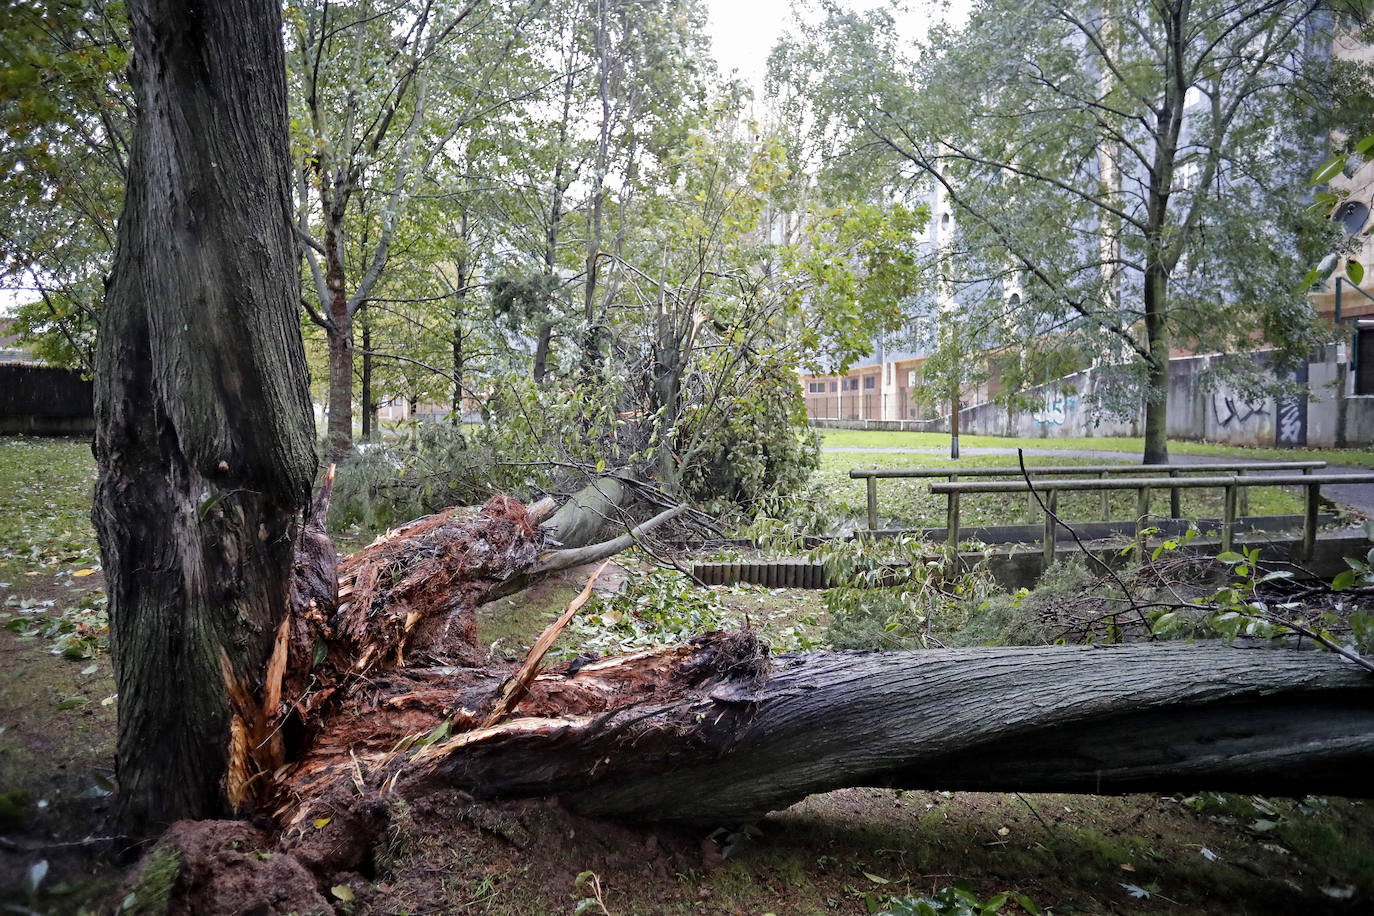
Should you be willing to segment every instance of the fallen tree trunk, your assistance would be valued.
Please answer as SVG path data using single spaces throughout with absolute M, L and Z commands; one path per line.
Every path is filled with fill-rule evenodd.
M 817 792 L 849 786 L 1106 793 L 1220 790 L 1296 795 L 1322 793 L 1368 796 L 1374 759 L 1374 677 L 1345 659 L 1319 651 L 1163 644 L 1104 647 L 993 648 L 895 653 L 814 653 L 774 658 L 752 631 L 706 634 L 680 645 L 542 669 L 542 658 L 591 585 L 540 639 L 523 665 L 488 656 L 476 630 L 476 606 L 532 571 L 561 565 L 538 522 L 518 502 L 497 496 L 480 509 L 455 509 L 406 525 L 338 564 L 337 591 L 322 529 L 325 493 L 300 538 L 291 606 L 261 684 L 231 684 L 244 725 L 232 766 L 245 805 L 271 812 L 278 829 L 276 846 L 324 883 L 363 867 L 401 800 L 445 792 L 484 801 L 553 798 L 579 814 L 716 826 L 746 821 Z
M 995 648 L 897 653 L 815 653 L 774 659 L 751 631 L 706 634 L 686 644 L 543 670 L 533 655 L 523 667 L 488 657 L 476 632 L 475 607 L 532 570 L 560 566 L 520 503 L 497 496 L 481 509 L 452 510 L 401 528 L 340 564 L 338 597 L 302 578 L 283 658 L 270 665 L 265 694 L 281 700 L 266 724 L 287 764 L 257 763 L 288 843 L 315 872 L 350 867 L 343 837 L 372 835 L 383 826 L 388 798 L 458 791 L 486 800 L 555 796 L 577 812 L 643 820 L 724 823 L 746 820 L 820 791 L 849 786 L 1111 793 L 1219 789 L 1276 794 L 1368 795 L 1374 758 L 1374 678 L 1345 660 L 1324 652 L 1169 644 L 1110 647 Z
M 1334 656 L 1309 651 L 1163 645 L 986 649 L 891 653 L 816 653 L 765 662 L 760 646 L 746 634 L 714 635 L 685 647 L 604 660 L 571 672 L 555 669 L 537 678 L 511 721 L 459 733 L 407 753 L 376 752 L 347 760 L 346 775 L 407 794 L 457 789 L 483 799 L 556 795 L 575 811 L 626 818 L 719 824 L 747 820 L 812 794 L 846 786 L 1090 793 L 1236 791 L 1283 795 L 1334 794 L 1368 797 L 1374 756 L 1374 680 Z

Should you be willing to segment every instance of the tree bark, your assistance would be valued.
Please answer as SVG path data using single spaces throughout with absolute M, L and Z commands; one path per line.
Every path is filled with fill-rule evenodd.
M 1168 335 L 1166 327 L 1167 301 L 1167 279 L 1161 269 L 1147 270 L 1144 293 L 1146 342 L 1149 354 L 1146 366 L 1147 381 L 1144 394 L 1144 436 L 1142 464 L 1168 464 L 1167 427 L 1168 389 L 1170 368 Z
M 632 497 L 631 490 L 620 480 L 610 476 L 598 478 L 570 497 L 543 527 L 551 542 L 563 548 L 576 548 L 591 544 L 602 529 L 615 523 L 622 507 L 626 506 Z
M 1108 793 L 1216 790 L 1298 795 L 1328 793 L 1364 797 L 1372 794 L 1367 775 L 1374 762 L 1374 679 L 1333 655 L 1295 650 L 1247 650 L 1226 646 L 1157 645 L 980 649 L 890 653 L 819 653 L 780 658 L 755 682 L 746 656 L 704 641 L 697 652 L 717 651 L 715 672 L 676 698 L 649 697 L 613 710 L 555 719 L 546 712 L 436 749 L 415 763 L 412 786 L 458 788 L 486 798 L 556 795 L 577 811 L 614 817 L 723 824 L 750 819 L 815 793 L 852 785 L 915 789 Z M 545 690 L 582 678 L 612 680 L 615 666 L 648 668 L 649 662 L 632 659 L 570 674 L 554 669 L 535 682 Z M 694 662 L 664 652 L 653 661 L 685 679 Z
M 360 381 L 360 393 L 362 413 L 362 422 L 361 435 L 364 442 L 372 440 L 376 426 L 376 407 L 372 394 L 372 383 L 373 363 L 370 325 L 365 313 L 360 322 L 362 333 L 362 367 Z
M 138 107 L 124 207 L 99 344 L 96 380 L 96 453 L 98 473 L 92 514 L 108 583 L 111 647 L 119 695 L 118 775 L 124 824 L 135 835 L 177 818 L 217 816 L 230 810 L 227 755 L 243 724 L 229 694 L 255 691 L 287 607 L 295 519 L 308 501 L 315 460 L 306 366 L 296 314 L 298 282 L 292 236 L 284 68 L 279 5 L 265 0 L 138 0 L 129 4 L 134 52 L 132 75 Z
M 353 338 L 353 313 L 349 307 L 345 284 L 345 271 L 341 246 L 342 214 L 327 213 L 325 282 L 330 298 L 326 331 L 329 360 L 328 419 L 327 423 L 329 456 L 331 463 L 341 460 L 352 448 Z

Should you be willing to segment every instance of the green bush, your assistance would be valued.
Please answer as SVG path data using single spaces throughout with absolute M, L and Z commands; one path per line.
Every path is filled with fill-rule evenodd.
M 931 544 L 913 536 L 883 540 L 830 541 L 815 549 L 811 556 L 825 564 L 830 579 L 837 585 L 826 591 L 823 601 L 831 616 L 826 640 L 836 648 L 899 650 L 943 645 L 964 627 L 971 608 L 986 602 L 998 590 L 984 563 L 957 573 L 950 573 L 944 556 L 930 556 Z
M 807 424 L 804 397 L 795 375 L 778 366 L 745 380 L 708 414 L 689 407 L 674 436 L 677 447 L 687 452 L 681 472 L 681 487 L 686 497 L 709 513 L 720 515 L 740 514 L 746 521 L 761 513 L 777 515 L 786 510 L 789 499 L 805 492 L 807 480 L 820 463 L 820 438 Z
M 502 460 L 500 454 L 487 439 L 482 428 L 460 428 L 445 424 L 418 423 L 407 426 L 402 437 L 391 443 L 360 443 L 337 469 L 334 494 L 329 515 L 329 527 L 336 529 L 356 526 L 369 530 L 380 530 L 451 506 L 482 503 L 496 491 L 525 497 L 532 489 L 526 475 Z
M 1004 592 L 996 593 L 970 609 L 962 628 L 952 635 L 952 644 L 961 647 L 988 645 L 1043 645 L 1051 643 L 1071 622 L 1070 613 L 1082 600 L 1085 593 L 1096 580 L 1081 558 L 1075 556 L 1051 565 L 1032 591 L 1023 589 L 1013 594 Z

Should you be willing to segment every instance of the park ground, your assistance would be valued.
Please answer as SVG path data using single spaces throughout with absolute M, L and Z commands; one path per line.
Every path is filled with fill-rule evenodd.
M 338 910 L 351 913 L 859 914 L 884 911 L 893 900 L 962 885 L 980 901 L 1008 891 L 1024 894 L 1025 907 L 1052 913 L 1368 913 L 1374 896 L 1374 805 L 1338 798 L 1275 799 L 1208 793 L 1190 797 L 1014 795 L 852 789 L 821 795 L 750 825 L 722 825 L 718 831 L 644 831 L 579 821 L 550 806 L 477 816 L 459 801 L 439 801 L 394 835 L 376 869 Z M 131 866 L 108 838 L 117 698 L 107 649 L 101 569 L 88 514 L 94 468 L 87 442 L 0 438 L 0 913 L 111 913 L 128 900 Z M 736 586 L 720 594 L 732 617 L 758 625 L 771 637 L 817 636 L 824 620 L 817 593 Z M 518 656 L 581 584 L 566 578 L 487 606 L 482 633 L 505 654 Z M 846 512 L 861 506 L 861 485 L 846 478 L 849 466 L 940 463 L 932 454 L 826 452 L 819 474 Z M 947 436 L 832 431 L 826 446 L 875 449 L 947 448 Z M 1374 466 L 1374 452 L 1293 454 L 1175 444 L 1174 454 L 1322 459 L 1343 465 Z M 1119 451 L 1129 460 L 1138 440 L 1035 440 L 1026 446 Z M 922 517 L 928 509 L 918 495 L 892 493 L 891 514 Z M 1014 445 L 1009 440 L 964 437 L 965 449 Z M 1293 497 L 1277 490 L 1264 497 L 1275 512 L 1285 510 Z M 370 532 L 353 531 L 347 542 L 365 541 Z M 135 898 L 131 911 L 156 912 Z M 1013 898 L 1002 912 L 1023 911 Z

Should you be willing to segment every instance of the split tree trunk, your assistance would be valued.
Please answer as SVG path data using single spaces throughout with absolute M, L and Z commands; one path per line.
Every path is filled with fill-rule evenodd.
M 1161 644 L 1109 647 L 1002 648 L 894 653 L 818 653 L 772 659 L 752 632 L 706 634 L 682 645 L 546 669 L 530 681 L 488 655 L 476 627 L 475 607 L 540 569 L 558 568 L 560 554 L 590 560 L 633 541 L 613 541 L 592 552 L 543 550 L 544 530 L 514 501 L 496 497 L 481 510 L 453 510 L 410 525 L 342 564 L 337 610 L 322 613 L 328 594 L 294 623 L 282 690 L 284 715 L 305 715 L 293 768 L 279 772 L 278 815 L 287 834 L 316 849 L 345 847 L 345 835 L 377 828 L 342 810 L 382 811 L 388 792 L 412 798 L 434 791 L 460 791 L 485 800 L 555 796 L 579 812 L 639 820 L 720 824 L 748 820 L 814 793 L 849 786 L 995 790 L 1102 792 L 1228 790 L 1282 794 L 1371 794 L 1367 774 L 1374 765 L 1374 678 L 1336 656 L 1314 651 Z M 320 830 L 294 831 L 292 827 L 332 817 Z M 519 667 L 537 671 L 540 657 Z
M 119 696 L 118 776 L 126 825 L 134 834 L 177 818 L 214 816 L 227 811 L 224 782 L 233 721 L 226 683 L 259 680 L 286 611 L 295 517 L 307 503 L 315 461 L 306 366 L 296 313 L 298 281 L 291 224 L 285 85 L 279 4 L 265 0 L 138 0 L 129 4 L 134 49 L 132 77 L 138 109 L 116 256 L 101 329 L 96 377 L 97 474 L 93 511 L 108 586 L 111 645 Z

